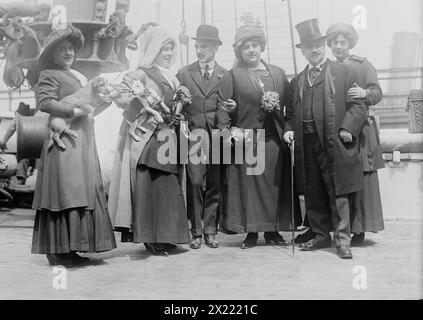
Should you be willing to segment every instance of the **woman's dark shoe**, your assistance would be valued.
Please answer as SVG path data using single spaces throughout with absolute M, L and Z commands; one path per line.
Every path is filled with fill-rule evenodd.
M 246 249 L 254 247 L 257 245 L 258 235 L 258 233 L 248 233 L 246 238 L 241 245 L 241 249 Z
M 277 232 L 265 232 L 264 235 L 264 237 L 266 244 L 271 244 L 272 242 L 277 245 L 286 245 L 288 244 L 281 235 Z
M 146 249 L 154 255 L 163 256 L 168 256 L 168 253 L 165 246 L 163 244 L 157 243 L 144 243 Z
M 166 251 L 169 252 L 177 249 L 177 245 L 169 243 L 164 243 L 163 245 Z
M 359 246 L 363 244 L 365 238 L 365 234 L 363 231 L 362 233 L 356 234 L 355 233 L 351 239 L 351 246 Z
M 63 266 L 67 268 L 71 268 L 73 267 L 73 263 L 72 262 L 66 254 L 47 254 L 47 258 L 50 265 L 51 266 Z
M 133 242 L 134 238 L 134 233 L 129 231 L 130 230 L 123 230 L 121 233 L 121 242 L 124 243 L 129 242 Z
M 67 254 L 68 257 L 72 263 L 77 264 L 85 264 L 89 262 L 89 258 L 85 257 L 83 257 L 79 256 L 76 252 L 69 252 L 71 253 Z

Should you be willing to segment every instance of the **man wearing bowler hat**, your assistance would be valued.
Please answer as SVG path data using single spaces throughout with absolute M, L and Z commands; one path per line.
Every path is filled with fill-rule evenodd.
M 222 43 L 219 37 L 218 29 L 211 25 L 199 25 L 195 39 L 195 49 L 198 61 L 179 70 L 177 76 L 181 84 L 190 90 L 192 97 L 192 104 L 186 107 L 183 112 L 188 122 L 190 130 L 201 129 L 208 134 L 211 152 L 211 133 L 215 126 L 215 115 L 217 108 L 217 102 L 218 90 L 222 80 L 227 71 L 216 63 L 215 57 L 219 47 Z M 215 236 L 217 232 L 218 210 L 220 195 L 221 166 L 217 164 L 211 164 L 211 153 L 207 163 L 192 164 L 190 161 L 187 165 L 187 206 L 188 214 L 191 224 L 192 239 L 189 247 L 195 249 L 200 249 L 203 235 L 204 235 L 205 244 L 212 248 L 217 248 L 219 244 Z M 189 141 L 189 150 L 194 145 L 197 141 Z
M 300 23 L 296 27 L 300 37 L 300 42 L 297 46 L 302 52 L 308 63 L 305 69 L 291 81 L 290 86 L 293 93 L 293 101 L 287 108 L 287 112 L 291 113 L 293 132 L 291 137 L 296 143 L 295 155 L 296 179 L 297 193 L 305 195 L 306 214 L 311 229 L 314 234 L 314 238 L 299 245 L 303 251 L 308 251 L 331 247 L 330 231 L 334 230 L 334 238 L 336 242 L 338 257 L 345 259 L 353 258 L 350 248 L 350 219 L 349 202 L 353 193 L 363 188 L 363 176 L 359 151 L 359 138 L 362 127 L 366 119 L 366 107 L 362 100 L 348 96 L 348 89 L 352 87 L 357 78 L 354 73 L 350 73 L 345 65 L 332 62 L 325 58 L 325 38 L 320 32 L 317 19 L 312 19 Z

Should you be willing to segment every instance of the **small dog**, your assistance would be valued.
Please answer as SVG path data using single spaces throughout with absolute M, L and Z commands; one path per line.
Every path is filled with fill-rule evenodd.
M 114 91 L 108 95 L 109 97 L 125 109 L 125 117 L 126 121 L 130 127 L 128 132 L 135 141 L 140 141 L 140 137 L 136 133 L 136 129 L 140 129 L 144 134 L 147 130 L 139 124 L 141 116 L 149 114 L 154 118 L 157 123 L 163 123 L 164 120 L 160 112 L 160 108 L 166 113 L 170 113 L 170 110 L 156 91 L 139 80 L 135 80 L 127 78 L 120 84 L 114 87 Z M 135 95 L 142 105 L 131 103 Z
M 89 81 L 86 86 L 80 89 L 71 95 L 68 96 L 61 100 L 61 102 L 73 105 L 76 108 L 89 112 L 89 117 L 92 117 L 96 108 L 103 108 L 107 107 L 111 104 L 112 100 L 109 96 L 113 89 L 103 77 L 96 77 Z M 64 144 L 60 139 L 62 134 L 66 134 L 74 139 L 78 137 L 74 131 L 69 129 L 69 125 L 72 119 L 73 118 L 66 119 L 54 116 L 50 116 L 49 120 L 50 138 L 48 149 L 51 149 L 55 143 L 60 149 L 65 150 L 66 148 Z

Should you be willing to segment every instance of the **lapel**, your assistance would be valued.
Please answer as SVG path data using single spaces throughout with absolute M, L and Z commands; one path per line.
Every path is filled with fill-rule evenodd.
M 325 78 L 325 74 L 326 68 L 328 64 L 328 60 L 327 60 L 323 63 L 322 68 L 322 69 L 319 75 L 316 79 L 313 85 L 313 86 L 317 86 L 318 85 L 323 81 L 324 81 Z
M 326 68 L 325 73 L 326 78 L 324 86 L 324 131 L 327 141 L 327 147 L 332 150 L 336 133 L 336 90 L 335 86 L 336 84 L 336 77 L 334 68 L 328 63 Z
M 299 93 L 300 101 L 301 101 L 303 97 L 304 87 L 304 81 L 308 81 L 308 76 L 307 78 L 308 70 L 308 65 L 303 71 L 300 76 L 299 79 L 298 83 Z
M 203 81 L 201 74 L 200 67 L 199 68 L 198 62 L 194 63 L 189 67 L 189 73 L 195 84 L 196 84 L 203 95 L 206 96 L 206 88 L 204 88 Z
M 209 79 L 207 87 L 205 91 L 205 94 L 206 98 L 214 89 L 217 85 L 221 83 L 221 78 L 220 80 L 219 75 L 223 70 L 223 68 L 218 65 L 216 61 L 214 70 L 210 80 Z

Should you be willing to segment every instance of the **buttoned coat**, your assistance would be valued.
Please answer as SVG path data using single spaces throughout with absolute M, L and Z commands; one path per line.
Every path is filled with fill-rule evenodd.
M 347 66 L 326 60 L 322 69 L 314 84 L 316 93 L 313 98 L 313 114 L 320 142 L 329 160 L 331 178 L 334 184 L 337 196 L 359 191 L 363 186 L 363 175 L 359 149 L 359 139 L 361 130 L 366 119 L 366 106 L 362 100 L 349 98 L 347 92 L 358 79 L 354 72 L 349 72 Z M 308 79 L 308 66 L 301 73 L 291 80 L 290 89 L 293 94 L 293 102 L 287 105 L 287 113 L 295 133 L 295 171 L 297 192 L 304 195 L 305 178 L 303 145 L 302 100 L 305 84 Z M 345 143 L 340 140 L 339 133 L 341 129 L 345 129 L 353 135 L 353 142 Z
M 209 81 L 205 82 L 202 77 L 202 76 L 198 61 L 179 70 L 176 76 L 182 85 L 189 89 L 192 97 L 192 103 L 183 109 L 183 113 L 187 118 L 190 130 L 199 129 L 205 129 L 210 130 L 216 128 L 215 120 L 215 116 L 217 108 L 218 98 L 218 90 L 223 79 L 227 72 L 228 71 L 216 63 L 214 70 Z

